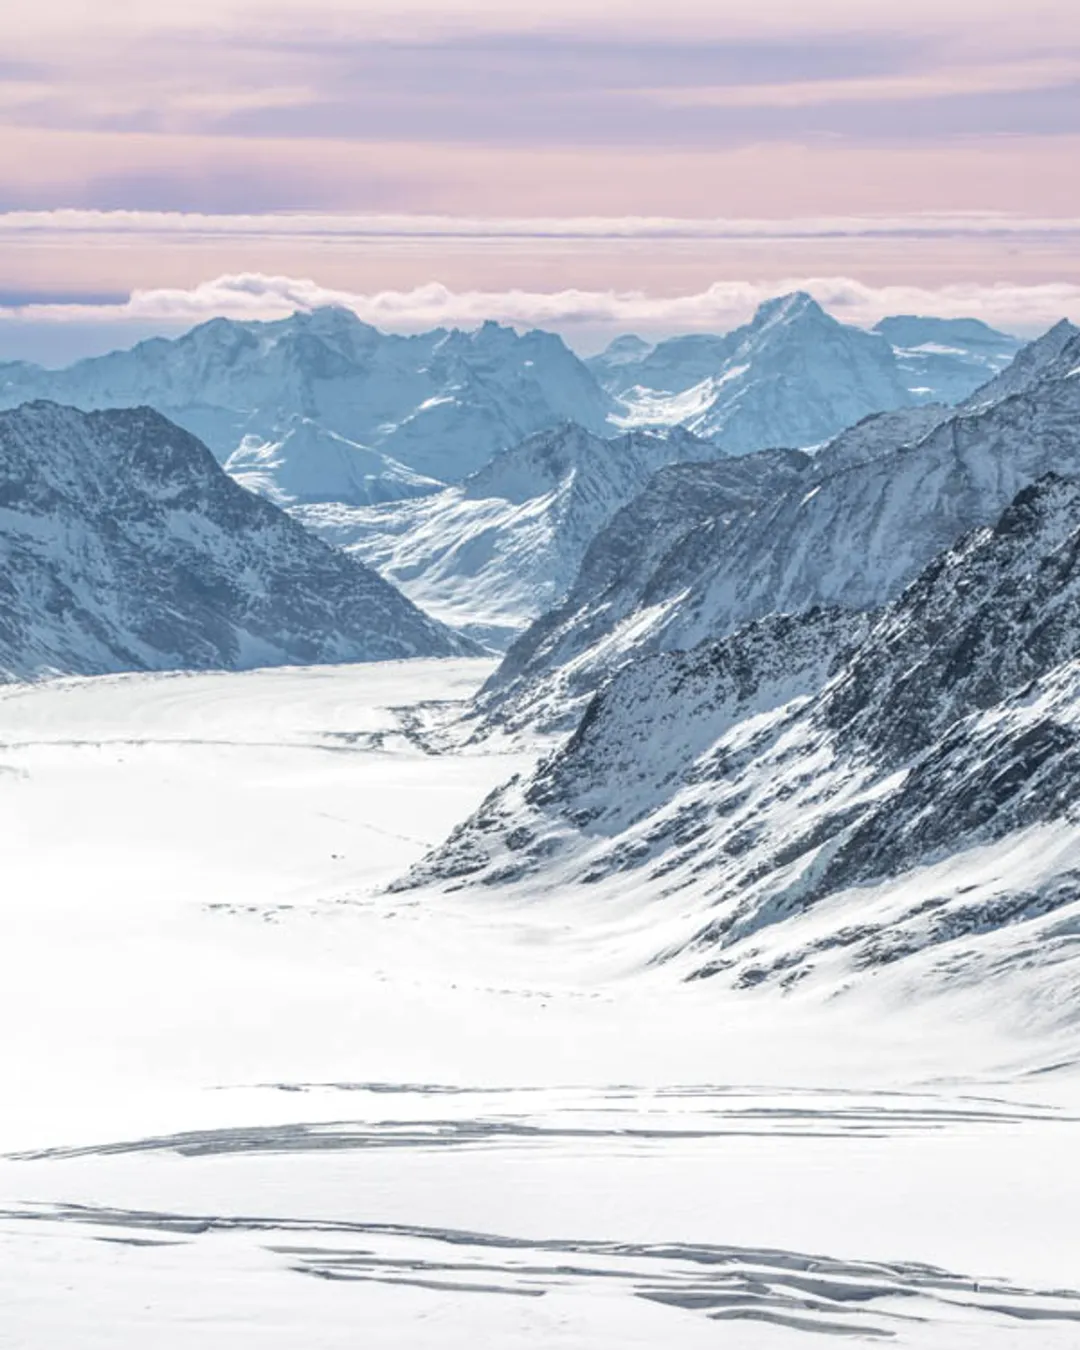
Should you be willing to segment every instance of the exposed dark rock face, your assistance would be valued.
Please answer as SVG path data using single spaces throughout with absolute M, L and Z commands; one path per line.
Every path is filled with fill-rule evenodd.
M 974 531 L 929 564 L 896 600 L 871 614 L 828 608 L 758 620 L 729 637 L 683 652 L 652 653 L 630 660 L 593 699 L 571 738 L 529 779 L 504 786 L 403 884 L 512 884 L 533 892 L 580 887 L 669 909 L 657 960 L 676 961 L 688 977 L 721 976 L 746 989 L 774 981 L 789 987 L 813 974 L 864 971 L 947 944 L 993 938 L 1018 925 L 1052 920 L 1052 939 L 1030 959 L 1063 960 L 1072 930 L 1061 914 L 1080 911 L 1080 482 L 1051 473 L 1020 491 L 995 524 Z M 983 948 L 948 958 L 968 970 Z
M 812 460 L 800 451 L 778 450 L 704 463 L 672 464 L 656 472 L 645 490 L 620 510 L 591 541 L 566 602 L 538 619 L 513 645 L 478 703 L 482 713 L 513 724 L 536 719 L 550 725 L 570 725 L 607 670 L 620 663 L 618 650 L 567 673 L 566 678 L 545 682 L 542 672 L 552 672 L 611 636 L 623 622 L 629 622 L 656 597 L 659 604 L 665 598 L 653 582 L 668 557 L 677 554 L 686 558 L 708 552 L 725 530 L 777 499 L 809 472 Z M 652 643 L 648 629 L 634 633 L 627 646 L 638 652 L 666 644 L 662 640 Z

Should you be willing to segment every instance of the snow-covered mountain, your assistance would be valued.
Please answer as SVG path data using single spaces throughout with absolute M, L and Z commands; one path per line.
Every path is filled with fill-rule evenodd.
M 484 695 L 488 713 L 516 721 L 560 719 L 634 651 L 688 648 L 776 611 L 798 613 L 819 605 L 871 608 L 895 596 L 930 559 L 970 528 L 991 521 L 1020 489 L 1048 471 L 1080 475 L 1080 344 L 1080 337 L 1064 345 L 1027 391 L 948 416 L 914 444 L 908 418 L 872 420 L 808 463 L 784 492 L 731 513 L 690 515 L 685 519 L 662 498 L 674 492 L 678 501 L 707 500 L 707 484 L 693 467 L 655 480 L 596 537 L 564 605 L 541 619 L 514 644 Z M 606 564 L 634 549 L 642 518 L 669 521 L 647 553 L 644 566 L 623 572 Z
M 873 330 L 883 336 L 892 346 L 906 386 L 915 397 L 921 400 L 956 404 L 1007 367 L 1023 345 L 1020 339 L 992 328 L 979 320 L 904 315 L 889 317 L 880 321 Z
M 604 351 L 588 359 L 586 363 L 604 387 L 614 394 L 625 395 L 637 388 L 678 395 L 715 376 L 721 371 L 737 344 L 736 335 L 732 334 L 688 334 L 674 337 L 652 344 L 634 335 L 621 336 L 612 341 Z
M 501 454 L 462 483 L 431 496 L 364 509 L 327 504 L 296 508 L 294 513 L 329 541 L 353 552 L 398 586 L 427 611 L 480 639 L 502 645 L 563 598 L 575 577 L 589 543 L 615 512 L 640 492 L 656 470 L 670 463 L 705 460 L 718 455 L 715 446 L 677 428 L 665 433 L 639 431 L 604 439 L 570 423 L 539 433 Z M 744 469 L 731 467 L 725 478 L 743 480 Z
M 617 906 L 628 932 L 636 914 L 654 961 L 673 963 L 685 979 L 716 977 L 741 988 L 819 981 L 835 991 L 873 970 L 907 961 L 924 989 L 990 980 L 1023 981 L 1030 966 L 1060 964 L 1075 945 L 1080 871 L 1080 482 L 1050 474 L 1020 491 L 995 524 L 975 530 L 928 565 L 898 599 L 874 614 L 822 608 L 761 619 L 726 638 L 688 650 L 634 658 L 594 699 L 569 742 L 533 774 L 506 784 L 401 884 L 500 885 L 510 898 L 559 891 L 562 902 Z
M 650 354 L 637 382 L 629 385 L 634 367 L 624 364 L 616 367 L 624 410 L 616 419 L 628 426 L 660 423 L 683 424 L 737 455 L 772 446 L 806 447 L 820 444 L 871 413 L 906 406 L 914 401 L 902 379 L 893 349 L 883 336 L 833 320 L 807 293 L 796 293 L 763 303 L 751 323 L 722 338 L 678 339 L 660 346 L 658 358 Z M 683 382 L 672 369 L 681 365 L 698 381 L 673 391 L 666 384 Z
M 843 431 L 814 455 L 814 472 L 822 475 L 867 462 L 915 444 L 950 417 L 952 411 L 943 404 L 925 404 L 914 407 L 873 414 Z
M 317 490 L 354 491 L 342 500 L 362 504 L 402 492 L 401 466 L 445 484 L 480 468 L 495 452 L 569 418 L 591 429 L 603 430 L 611 404 L 588 370 L 555 334 L 533 331 L 523 334 L 491 322 L 472 332 L 440 329 L 414 336 L 386 335 L 342 308 L 322 308 L 270 323 L 214 319 L 175 339 L 158 338 L 54 372 L 22 364 L 0 368 L 0 405 L 11 407 L 38 397 L 89 409 L 148 405 L 200 437 L 223 463 L 239 450 L 238 469 L 248 471 L 252 454 L 262 455 L 260 486 L 277 496 L 309 501 Z M 299 422 L 340 438 L 332 455 L 337 465 L 327 474 L 328 446 L 310 435 L 292 436 Z M 358 447 L 352 464 L 347 443 Z
M 798 293 L 763 303 L 751 323 L 726 335 L 698 334 L 677 337 L 652 345 L 632 336 L 621 337 L 587 363 L 602 385 L 624 403 L 620 418 L 629 425 L 657 422 L 682 423 L 736 454 L 770 446 L 811 446 L 825 441 L 869 414 L 926 403 L 957 404 L 1007 366 L 1022 343 L 977 321 L 898 316 L 883 320 L 870 332 L 833 320 L 809 295 Z
M 200 442 L 149 408 L 91 413 L 39 401 L 0 414 L 0 678 L 30 678 L 47 674 L 190 668 L 227 668 L 459 654 L 471 646 L 422 613 L 374 572 L 317 539 L 282 511 L 234 483 Z

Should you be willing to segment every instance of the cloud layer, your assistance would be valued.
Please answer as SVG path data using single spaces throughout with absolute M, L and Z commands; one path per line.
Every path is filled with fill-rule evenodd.
M 0 241 L 53 235 L 61 239 L 139 236 L 143 238 L 191 235 L 232 239 L 410 239 L 633 240 L 805 240 L 839 238 L 935 239 L 965 237 L 1015 237 L 1080 238 L 1080 217 L 1029 216 L 1002 212 L 916 212 L 904 215 L 821 216 L 768 219 L 687 218 L 654 216 L 508 217 L 468 217 L 437 215 L 319 213 L 211 214 L 195 212 L 130 210 L 90 210 L 63 208 L 44 211 L 17 210 L 0 213 Z
M 577 330 L 658 333 L 727 329 L 745 320 L 765 298 L 794 289 L 807 290 L 840 319 L 868 326 L 887 314 L 911 313 L 980 318 L 997 326 L 1024 332 L 1039 331 L 1065 315 L 1080 315 L 1080 284 L 1014 285 L 958 285 L 935 289 L 907 286 L 871 286 L 845 277 L 789 278 L 779 283 L 719 282 L 700 293 L 665 297 L 634 291 L 455 291 L 436 283 L 407 290 L 361 294 L 325 287 L 311 280 L 251 273 L 219 277 L 194 287 L 139 290 L 123 301 L 35 303 L 0 307 L 0 321 L 11 323 L 101 325 L 133 324 L 143 331 L 156 325 L 167 331 L 218 316 L 271 320 L 299 310 L 334 304 L 350 309 L 363 320 L 390 331 L 414 331 L 441 326 L 474 327 L 488 318 L 521 327 L 543 327 L 560 331 L 572 338 Z

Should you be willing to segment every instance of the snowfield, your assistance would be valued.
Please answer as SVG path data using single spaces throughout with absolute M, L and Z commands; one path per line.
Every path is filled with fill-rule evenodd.
M 747 1350 L 882 1344 L 940 1350 L 1073 1349 L 1080 1341 L 1080 1066 L 1074 1022 L 1019 1025 L 1011 1008 L 973 987 L 915 1001 L 900 975 L 871 975 L 841 996 L 690 984 L 643 958 L 648 905 L 609 886 L 538 897 L 490 885 L 453 893 L 386 889 L 514 773 L 528 776 L 547 743 L 494 738 L 470 745 L 448 730 L 454 713 L 492 671 L 486 660 L 426 660 L 375 665 L 66 680 L 0 689 L 0 819 L 4 826 L 0 930 L 0 1345 L 6 1350 L 307 1350 L 653 1350 L 660 1345 Z

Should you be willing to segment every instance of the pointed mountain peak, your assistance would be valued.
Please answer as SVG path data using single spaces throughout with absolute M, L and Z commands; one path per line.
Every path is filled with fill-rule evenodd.
M 829 317 L 814 298 L 808 292 L 799 291 L 772 298 L 762 303 L 756 311 L 751 327 L 758 330 L 779 324 L 787 324 L 808 319 L 814 320 L 825 319 Z
M 345 306 L 332 304 L 326 304 L 312 307 L 306 310 L 297 311 L 297 316 L 303 318 L 310 323 L 345 326 L 361 322 L 355 312 Z
M 361 320 L 353 310 L 341 305 L 324 305 L 305 310 L 297 311 L 292 317 L 296 324 L 307 331 L 330 336 L 349 334 L 360 332 L 366 334 L 377 334 L 378 330 L 371 325 Z
M 1021 351 L 1020 355 L 1030 361 L 1052 362 L 1072 342 L 1080 336 L 1080 329 L 1069 320 L 1063 318 L 1043 334 L 1032 341 Z

